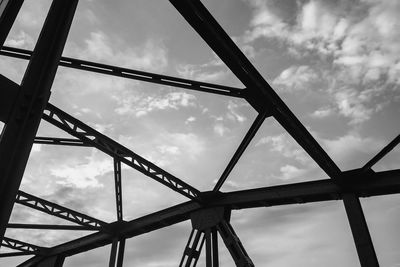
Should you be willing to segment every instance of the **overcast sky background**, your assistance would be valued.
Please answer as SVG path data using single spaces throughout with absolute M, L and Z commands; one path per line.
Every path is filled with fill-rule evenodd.
M 399 118 L 400 114 L 400 2 L 396 0 L 328 1 L 208 0 L 203 2 L 217 20 L 342 170 L 361 167 L 400 132 Z M 236 99 L 102 75 L 59 67 L 53 87 L 50 102 L 202 191 L 212 189 L 257 114 L 245 101 Z M 152 0 L 80 0 L 63 55 L 93 61 L 163 74 L 244 88 L 240 82 L 194 31 L 168 1 Z M 328 266 L 360 266 L 342 202 L 329 202 L 235 211 L 232 215 L 232 224 L 256 266 Z M 34 145 L 21 187 L 24 191 L 109 222 L 116 220 L 112 159 L 97 149 Z M 275 120 L 268 117 L 221 190 L 230 191 L 328 178 Z M 177 266 L 191 229 L 189 221 L 127 240 L 124 266 Z M 399 195 L 361 199 L 381 266 L 400 267 Z M 182 202 L 187 199 L 125 165 L 122 178 L 123 188 L 124 220 L 130 220 Z M 33 50 L 51 0 L 26 0 L 5 45 Z M 6 236 L 41 245 L 56 245 L 89 233 L 87 232 L 24 230 L 8 230 Z M 108 266 L 109 246 L 67 258 L 64 266 Z M 29 223 L 67 223 L 59 219 L 38 213 L 16 204 L 10 222 Z M 20 84 L 27 62 L 1 56 L 0 72 Z M 400 151 L 398 147 L 373 168 L 378 171 L 400 168 Z M 69 136 L 43 121 L 38 136 Z M 220 241 L 221 266 L 233 266 L 233 261 Z M 1 266 L 13 266 L 27 258 L 0 259 Z

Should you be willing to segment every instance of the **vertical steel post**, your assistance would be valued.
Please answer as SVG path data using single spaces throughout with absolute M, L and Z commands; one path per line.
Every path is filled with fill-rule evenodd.
M 25 0 L 0 0 L 0 48 L 2 48 L 7 37 L 15 20 L 24 1 Z
M 217 231 L 215 227 L 214 226 L 211 230 L 212 244 L 213 262 L 213 267 L 218 267 L 219 265 L 219 257 L 218 244 L 218 240 Z
M 118 253 L 117 260 L 117 265 L 115 266 L 119 267 L 122 267 L 123 265 L 124 254 L 125 248 L 125 240 L 124 238 L 119 241 Z
M 117 252 L 118 240 L 116 239 L 114 239 L 112 243 L 109 262 L 109 267 L 115 267 L 116 257 Z
M 112 243 L 111 250 L 110 254 L 109 267 L 122 267 L 123 263 L 124 252 L 125 248 L 125 240 L 124 238 L 119 240 L 118 239 L 114 239 Z
M 218 245 L 217 232 L 215 227 L 205 230 L 206 246 L 206 267 L 217 267 L 219 266 L 218 253 Z
M 50 96 L 50 91 L 72 21 L 78 0 L 53 0 L 52 4 L 43 27 L 21 84 L 19 93 L 17 97 L 9 118 L 8 122 L 5 126 L 0 141 L 0 238 L 3 237 L 13 206 L 16 194 L 20 185 L 34 139 L 41 119 L 44 108 L 47 103 Z
M 354 193 L 346 193 L 342 195 L 345 208 L 351 229 L 356 247 L 361 266 L 364 267 L 378 267 L 379 265 L 370 234 L 368 228 L 359 199 Z
M 211 233 L 210 229 L 207 229 L 205 232 L 206 251 L 206 267 L 212 267 L 212 248 Z
M 186 246 L 181 260 L 179 266 L 182 267 L 195 267 L 197 263 L 205 240 L 205 236 L 204 232 L 197 229 L 192 229 L 191 233 L 190 235 Z
M 122 203 L 122 194 L 121 167 L 121 163 L 119 159 L 114 158 L 114 171 L 115 185 L 116 203 L 117 213 L 117 217 L 118 221 L 122 221 L 123 220 Z

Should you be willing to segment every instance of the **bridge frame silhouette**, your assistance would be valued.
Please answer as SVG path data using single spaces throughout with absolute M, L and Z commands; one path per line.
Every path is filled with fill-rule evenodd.
M 336 200 L 343 202 L 360 262 L 362 267 L 374 267 L 379 265 L 359 198 L 400 193 L 400 169 L 374 172 L 371 168 L 400 142 L 400 135 L 395 138 L 369 161 L 359 168 L 343 172 L 328 155 L 255 68 L 199 0 L 169 0 L 174 7 L 243 84 L 245 88 L 238 88 L 129 69 L 61 56 L 77 5 L 79 0 L 53 0 L 38 40 L 33 51 L 4 46 L 8 34 L 22 5 L 24 0 L 1 0 L 0 5 L 0 55 L 28 60 L 28 66 L 20 85 L 0 74 L 0 120 L 5 124 L 0 139 L 0 226 L 1 246 L 17 251 L 0 254 L 0 257 L 33 256 L 18 266 L 61 267 L 66 257 L 111 244 L 109 266 L 123 266 L 125 240 L 187 220 L 191 221 L 192 229 L 179 266 L 196 266 L 201 252 L 205 251 L 207 267 L 219 267 L 218 236 L 220 236 L 237 266 L 255 266 L 250 258 L 230 222 L 231 210 Z M 76 69 L 202 92 L 245 99 L 258 114 L 212 191 L 202 192 L 48 102 L 52 85 L 58 66 Z M 108 223 L 21 191 L 19 189 L 33 143 L 50 145 L 95 147 L 113 158 L 117 215 L 115 222 Z M 225 181 L 265 119 L 272 117 L 282 126 L 329 177 L 328 179 L 224 193 L 220 190 Z M 188 198 L 187 202 L 129 221 L 123 221 L 121 170 L 122 163 Z M 92 234 L 52 247 L 43 247 L 10 238 L 4 236 L 6 228 L 64 230 L 93 230 Z M 15 203 L 73 222 L 75 225 L 46 225 L 9 223 L 11 212 Z M 75 137 L 71 138 L 41 137 L 35 135 L 42 119 Z

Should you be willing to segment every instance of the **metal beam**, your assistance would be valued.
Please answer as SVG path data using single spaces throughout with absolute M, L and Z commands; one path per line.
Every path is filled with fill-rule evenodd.
M 220 193 L 216 199 L 210 205 L 226 207 L 234 209 L 295 204 L 322 201 L 337 200 L 342 199 L 342 192 L 339 186 L 330 179 L 323 180 L 301 183 L 270 187 L 226 193 Z M 127 222 L 121 222 L 116 225 L 114 235 L 103 232 L 95 233 L 54 247 L 49 250 L 49 255 L 63 254 L 67 255 L 72 255 L 112 243 L 115 236 L 121 236 L 125 238 L 129 238 L 159 229 L 177 223 L 187 220 L 193 212 L 200 210 L 203 207 L 198 203 L 191 201 Z M 389 194 L 400 193 L 400 170 L 394 170 L 395 171 L 379 172 L 374 174 L 354 183 L 351 189 L 354 192 L 360 197 L 366 197 Z M 33 263 L 40 259 L 36 257 L 28 262 Z M 32 265 L 22 265 L 27 267 Z
M 2 132 L 0 143 L 0 238 L 4 236 L 5 229 L 11 213 L 16 195 L 18 191 L 37 130 L 42 116 L 43 110 L 47 103 L 50 96 L 50 91 L 69 30 L 78 0 L 53 0 L 53 1 L 31 58 L 22 81 L 20 91 L 15 101 L 7 123 Z
M 122 200 L 122 186 L 121 167 L 121 162 L 117 159 L 114 158 L 114 169 L 115 189 L 116 201 L 117 217 L 118 221 L 122 221 L 123 219 Z
M 336 200 L 342 199 L 343 189 L 329 179 L 321 180 L 283 185 L 225 193 L 221 193 L 210 205 L 221 206 L 229 206 L 233 209 L 239 209 L 294 204 L 298 204 L 323 201 Z M 400 170 L 392 170 L 365 175 L 360 178 L 352 181 L 352 185 L 347 187 L 345 191 L 354 193 L 359 197 L 367 197 L 400 193 Z
M 92 147 L 91 145 L 85 142 L 78 139 L 65 138 L 47 137 L 35 137 L 34 142 L 34 143 L 38 144 L 55 145 L 71 146 L 75 146 Z
M 109 263 L 109 267 L 115 267 L 116 259 L 117 250 L 118 244 L 118 240 L 116 239 L 112 242 L 111 249 Z
M 240 158 L 251 141 L 264 121 L 268 114 L 267 112 L 265 112 L 258 114 L 258 115 L 248 131 L 245 136 L 238 148 L 231 159 L 215 186 L 213 190 L 215 192 L 220 190 L 223 184 Z
M 90 144 L 107 154 L 113 157 L 153 179 L 165 185 L 175 191 L 191 199 L 195 199 L 199 195 L 199 191 L 193 187 L 140 156 L 108 137 L 95 130 L 87 125 L 54 106 L 49 103 L 48 104 L 43 115 L 43 119 L 56 126 L 86 143 Z
M 117 258 L 117 262 L 116 267 L 121 267 L 123 266 L 123 262 L 125 249 L 125 240 L 124 238 L 120 240 L 119 241 L 118 251 Z
M 207 43 L 212 49 L 248 89 L 246 99 L 257 111 L 262 112 L 267 109 L 272 111 L 274 117 L 328 175 L 332 178 L 339 179 L 342 172 L 333 161 L 291 111 L 250 62 L 209 12 L 199 0 L 189 0 L 185 1 L 177 0 L 169 0 L 187 21 Z
M 373 164 L 374 165 L 386 155 L 400 143 L 400 134 L 395 138 L 387 145 L 375 156 L 361 168 L 365 172 L 372 168 Z
M 254 267 L 254 265 L 243 246 L 240 240 L 230 223 L 226 221 L 222 221 L 216 226 L 219 233 L 231 255 L 237 267 Z
M 219 265 L 218 244 L 218 240 L 217 231 L 215 227 L 212 228 L 205 231 L 206 245 L 206 267 L 218 267 Z
M 11 80 L 4 76 L 0 74 L 0 88 L 1 86 L 0 95 L 0 121 L 5 122 L 3 123 L 7 124 L 14 106 L 15 101 L 17 98 L 20 90 L 20 86 Z
M 353 236 L 359 259 L 361 267 L 379 267 L 378 261 L 370 234 L 368 228 L 363 212 L 359 199 L 355 194 L 351 193 L 344 193 L 343 196 L 343 200 L 350 226 Z
M 9 253 L 0 253 L 0 258 L 9 257 L 21 256 L 36 255 L 32 252 L 11 252 Z
M 120 77 L 152 83 L 187 89 L 203 92 L 234 97 L 243 97 L 243 93 L 246 89 L 243 89 L 227 86 L 180 78 L 159 74 L 124 68 L 98 63 L 65 57 L 62 57 L 59 63 L 60 66 L 88 71 L 98 73 Z M 31 51 L 18 48 L 4 46 L 0 52 L 0 55 L 23 59 L 30 59 L 32 53 Z
M 8 248 L 25 252 L 37 254 L 41 254 L 41 250 L 44 248 L 34 245 L 24 242 L 14 239 L 6 237 L 3 237 L 2 240 L 1 245 Z
M 91 227 L 84 226 L 70 225 L 59 225 L 39 224 L 30 224 L 12 223 L 7 224 L 7 228 L 28 229 L 33 229 L 54 230 L 69 230 L 90 231 L 94 231 L 101 230 L 101 228 L 100 227 L 96 228 L 91 226 Z
M 14 202 L 40 211 L 49 214 L 75 223 L 95 230 L 105 227 L 108 225 L 107 223 L 84 214 L 77 212 L 73 210 L 51 202 L 21 191 L 19 191 Z
M 65 257 L 61 255 L 59 255 L 55 256 L 46 258 L 40 262 L 36 265 L 34 266 L 37 267 L 62 267 L 65 259 Z
M 180 262 L 179 267 L 194 267 L 196 266 L 201 253 L 202 248 L 205 240 L 205 234 L 204 232 L 197 229 L 192 229 L 190 235 Z
M 53 247 L 48 251 L 48 255 L 55 255 L 62 254 L 68 256 L 72 255 L 109 244 L 111 244 L 116 237 L 123 238 L 129 238 L 169 226 L 189 219 L 191 213 L 197 210 L 201 207 L 198 203 L 191 201 L 142 217 L 128 222 L 116 222 L 114 226 L 114 233 L 106 232 L 99 232 Z M 42 258 L 36 257 L 36 258 L 29 260 L 26 266 L 32 266 Z
M 113 242 L 112 243 L 109 262 L 109 267 L 122 267 L 123 263 L 124 252 L 125 248 L 125 240 L 124 238 L 120 240 L 116 239 L 115 238 Z

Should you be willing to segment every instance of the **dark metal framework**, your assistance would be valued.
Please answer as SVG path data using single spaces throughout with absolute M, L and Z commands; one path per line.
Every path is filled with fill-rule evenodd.
M 237 266 L 254 266 L 230 223 L 231 210 L 334 200 L 343 200 L 361 266 L 366 267 L 375 267 L 379 265 L 360 202 L 358 198 L 400 193 L 400 170 L 375 172 L 370 168 L 400 143 L 400 134 L 361 168 L 342 172 L 234 43 L 199 0 L 169 0 L 172 4 L 246 87 L 238 88 L 195 81 L 64 57 L 61 56 L 78 0 L 54 0 L 34 51 L 2 46 L 24 0 L 1 0 L 0 5 L 0 55 L 30 60 L 21 86 L 0 75 L 0 120 L 5 123 L 0 139 L 0 231 L 1 245 L 19 251 L 0 254 L 0 257 L 35 255 L 19 266 L 62 266 L 66 257 L 109 244 L 111 248 L 109 266 L 122 266 L 126 239 L 190 219 L 193 227 L 179 266 L 195 266 L 204 247 L 207 267 L 219 267 L 217 234 L 219 234 Z M 66 67 L 181 88 L 245 99 L 257 111 L 258 115 L 212 191 L 202 192 L 68 114 L 48 102 L 51 87 L 58 65 Z M 116 198 L 117 220 L 110 224 L 18 190 L 33 143 L 57 145 L 94 147 L 113 157 Z M 265 119 L 272 115 L 311 157 L 328 175 L 330 179 L 224 193 L 219 191 L 235 165 Z M 121 170 L 121 163 L 131 167 L 182 195 L 187 197 L 189 201 L 128 222 L 123 221 Z M 4 236 L 6 227 L 28 229 L 90 230 L 95 232 L 81 238 L 52 247 L 44 248 L 9 238 Z M 69 221 L 75 225 L 40 225 L 13 223 L 8 222 L 14 202 Z M 58 127 L 76 138 L 36 137 L 37 128 L 42 119 Z

